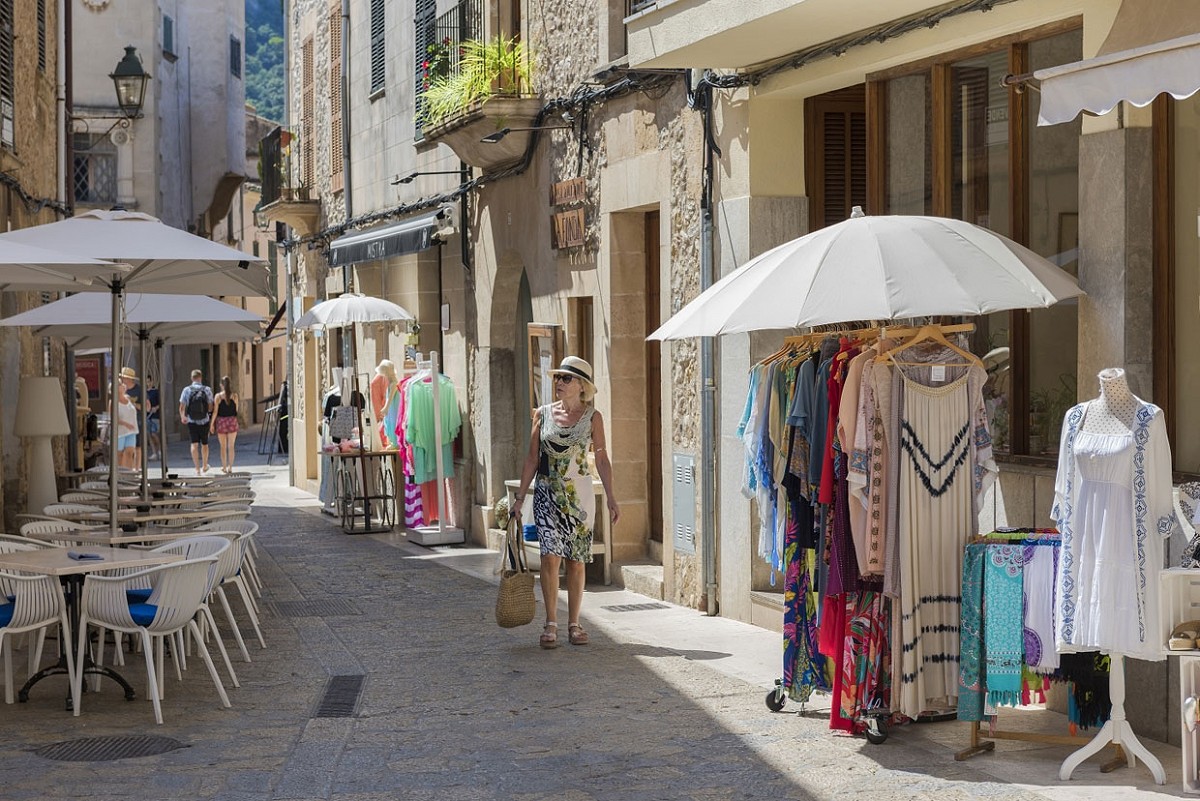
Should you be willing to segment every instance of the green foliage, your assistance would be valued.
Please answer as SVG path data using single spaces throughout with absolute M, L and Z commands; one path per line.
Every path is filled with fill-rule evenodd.
M 429 127 L 440 124 L 462 111 L 495 95 L 519 95 L 532 91 L 525 45 L 516 39 L 506 40 L 497 39 L 488 41 L 468 40 L 461 44 L 459 66 L 442 76 L 431 69 L 427 70 L 427 85 L 422 95 L 423 105 L 422 126 Z
M 283 121 L 285 103 L 283 17 L 281 0 L 246 0 L 245 88 L 247 101 L 253 105 L 260 116 L 276 121 Z

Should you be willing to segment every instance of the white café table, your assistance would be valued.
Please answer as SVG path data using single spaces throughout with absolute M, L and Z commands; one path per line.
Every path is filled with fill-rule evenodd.
M 69 622 L 73 630 L 62 635 L 70 637 L 78 628 L 80 615 L 79 604 L 80 593 L 86 574 L 121 568 L 140 569 L 183 560 L 180 554 L 125 549 L 91 544 L 74 548 L 59 547 L 0 554 L 0 571 L 22 572 L 59 577 L 64 586 Z M 26 703 L 30 687 L 49 675 L 67 674 L 65 648 L 57 663 L 41 670 L 30 677 L 20 690 L 18 700 Z M 124 677 L 110 668 L 94 664 L 89 657 L 85 657 L 84 672 L 107 676 L 122 686 L 127 700 L 132 700 L 136 694 Z M 69 557 L 71 551 L 99 554 L 103 559 L 76 560 Z M 73 711 L 72 699 L 68 691 L 67 710 Z

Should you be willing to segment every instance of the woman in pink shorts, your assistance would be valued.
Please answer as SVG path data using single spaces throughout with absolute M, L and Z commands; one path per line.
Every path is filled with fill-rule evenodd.
M 235 445 L 238 429 L 238 395 L 232 391 L 230 378 L 226 376 L 220 380 L 221 392 L 215 396 L 216 413 L 213 417 L 210 430 L 217 435 L 220 445 L 220 453 L 223 473 L 232 473 L 235 454 Z

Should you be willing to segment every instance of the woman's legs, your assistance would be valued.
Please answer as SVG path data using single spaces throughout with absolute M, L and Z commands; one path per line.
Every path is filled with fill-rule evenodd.
M 546 623 L 557 623 L 557 595 L 559 588 L 559 568 L 562 560 L 561 556 L 550 554 L 541 554 L 539 576 L 546 613 Z
M 234 457 L 237 432 L 230 433 L 222 433 L 218 435 L 220 443 L 222 468 L 223 472 L 232 472 L 233 468 Z
M 580 615 L 585 582 L 585 564 L 580 561 L 566 559 L 566 582 L 568 594 L 568 624 L 578 624 Z

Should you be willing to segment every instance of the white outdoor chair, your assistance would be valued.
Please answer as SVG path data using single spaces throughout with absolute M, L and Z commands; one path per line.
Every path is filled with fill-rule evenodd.
M 50 576 L 24 575 L 0 572 L 0 594 L 12 600 L 0 605 L 0 648 L 3 652 L 5 671 L 5 704 L 14 704 L 14 690 L 12 668 L 13 635 L 29 632 L 38 631 L 36 646 L 30 650 L 29 671 L 33 673 L 39 663 L 46 630 L 56 625 L 60 627 L 60 638 L 66 650 L 69 681 L 75 686 L 69 626 L 62 586 L 57 578 Z
M 42 546 L 54 545 L 70 547 L 79 544 L 78 540 L 71 538 L 57 538 L 53 535 L 75 532 L 100 531 L 99 527 L 63 519 L 29 520 L 20 526 L 20 532 L 23 537 L 31 541 L 40 542 Z
M 266 648 L 258 617 L 257 607 L 248 588 L 243 569 L 246 553 L 252 533 L 239 534 L 231 531 L 227 533 L 233 539 L 233 547 L 228 557 L 222 561 L 218 569 L 220 577 L 216 584 L 215 590 L 230 624 L 234 628 L 235 636 L 246 662 L 251 660 L 225 592 L 225 586 L 235 586 L 238 590 L 261 647 Z M 218 530 L 214 529 L 212 533 L 217 534 Z
M 205 523 L 196 527 L 196 531 L 209 531 L 232 532 L 255 535 L 259 528 L 258 523 L 248 519 L 224 519 Z M 251 536 L 244 556 L 243 567 L 256 596 L 262 598 L 263 584 L 257 568 L 256 557 L 257 549 L 255 538 Z
M 191 632 L 224 706 L 228 708 L 231 704 L 195 622 L 217 563 L 217 557 L 207 557 L 154 567 L 123 576 L 87 575 L 81 594 L 76 673 L 74 679 L 75 716 L 81 712 L 82 669 L 88 624 L 140 636 L 145 657 L 149 689 L 157 723 L 162 725 L 160 694 L 163 652 L 162 641 L 185 628 Z M 127 590 L 142 588 L 147 581 L 153 588 L 145 603 L 130 603 Z M 155 639 L 160 643 L 156 652 L 154 645 Z
M 86 514 L 107 514 L 107 509 L 93 504 L 77 503 L 60 503 L 49 504 L 44 507 L 43 512 L 47 516 L 60 518 Z

